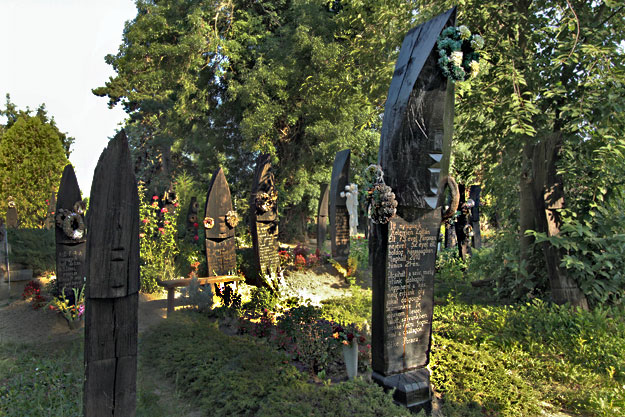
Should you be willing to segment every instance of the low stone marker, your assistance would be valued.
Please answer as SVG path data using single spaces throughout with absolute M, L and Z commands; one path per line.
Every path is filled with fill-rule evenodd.
M 453 124 L 454 85 L 444 77 L 437 63 L 439 56 L 436 49 L 437 38 L 446 26 L 453 26 L 455 19 L 455 8 L 409 31 L 402 44 L 386 103 L 378 160 L 385 184 L 379 188 L 382 198 L 372 205 L 372 220 L 376 221 L 372 228 L 371 244 L 372 268 L 372 379 L 386 389 L 394 389 L 394 401 L 414 410 L 429 407 L 431 398 L 428 364 L 431 345 L 431 329 L 433 310 L 433 289 L 438 236 L 442 218 L 438 187 L 439 179 L 447 176 Z
M 137 342 L 138 320 L 138 293 L 140 284 L 139 267 L 139 197 L 126 135 L 122 129 L 110 142 L 101 155 L 95 170 L 91 192 L 90 209 L 88 219 L 86 306 L 85 315 L 85 374 L 83 407 L 84 417 L 117 416 L 122 417 L 135 416 L 136 406 Z
M 318 207 L 317 228 L 317 249 L 320 253 L 324 250 L 324 246 L 327 235 L 327 223 L 329 211 L 328 198 L 329 200 L 329 185 L 326 183 L 320 185 L 320 195 Z
M 67 164 L 64 169 L 59 187 L 59 191 L 55 209 L 56 266 L 57 286 L 59 291 L 64 291 L 65 296 L 73 300 L 74 294 L 72 289 L 81 289 L 86 275 L 86 240 L 84 216 L 85 208 L 74 170 L 71 164 Z
M 278 195 L 275 185 L 274 176 L 272 172 L 269 153 L 258 157 L 254 176 L 250 202 L 250 216 L 253 247 L 260 277 L 273 276 L 278 272 L 280 265 L 278 250 Z
M 332 257 L 336 259 L 347 259 L 349 255 L 350 239 L 350 232 L 349 215 L 345 197 L 340 194 L 345 192 L 345 188 L 349 183 L 350 151 L 348 149 L 337 152 L 333 166 L 330 187 L 330 213 L 331 239 L 331 249 Z
M 237 213 L 233 210 L 230 190 L 222 169 L 220 168 L 213 173 L 208 189 L 203 224 L 205 231 L 205 251 L 207 263 L 208 276 L 236 274 L 235 227 L 239 221 Z

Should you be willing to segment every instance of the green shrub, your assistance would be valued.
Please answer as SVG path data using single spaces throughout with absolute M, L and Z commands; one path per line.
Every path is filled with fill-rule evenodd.
M 275 307 L 279 300 L 277 296 L 273 292 L 266 288 L 262 287 L 254 287 L 251 292 L 251 299 L 244 307 L 245 310 L 250 311 L 254 315 L 258 315 L 262 314 L 265 309 L 272 311 L 276 308 Z
M 37 275 L 56 270 L 56 252 L 55 233 L 54 229 L 49 230 L 45 229 L 7 229 L 7 235 L 8 241 L 11 247 L 11 252 L 9 256 L 11 262 L 15 262 L 25 265 L 28 269 L 32 269 L 34 274 Z M 4 242 L 0 242 L 1 246 L 4 251 Z

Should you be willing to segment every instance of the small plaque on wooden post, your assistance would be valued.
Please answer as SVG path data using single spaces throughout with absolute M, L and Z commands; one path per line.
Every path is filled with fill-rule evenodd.
M 81 194 L 72 164 L 67 164 L 64 169 L 59 187 L 58 197 L 56 201 L 55 212 L 56 266 L 57 286 L 59 291 L 63 291 L 66 296 L 72 299 L 74 295 L 72 289 L 81 289 L 85 281 L 86 271 L 86 241 L 84 217 L 85 213 L 85 205 L 82 201 Z
M 273 276 L 278 272 L 280 265 L 278 250 L 278 196 L 272 171 L 269 154 L 258 156 L 253 182 L 250 201 L 250 216 L 253 248 L 260 276 Z
M 15 201 L 9 196 L 7 205 L 8 205 L 7 209 L 6 218 L 6 228 L 18 228 L 18 219 L 17 206 Z
M 85 375 L 83 405 L 84 417 L 135 416 L 136 406 L 137 342 L 138 320 L 138 293 L 140 284 L 139 267 L 139 197 L 126 135 L 122 129 L 110 142 L 101 155 L 95 170 L 91 191 L 90 210 L 88 218 L 86 303 L 85 314 Z
M 345 187 L 349 184 L 350 150 L 347 149 L 337 152 L 333 166 L 330 187 L 330 206 L 329 210 L 331 233 L 331 249 L 332 257 L 336 259 L 347 259 L 349 255 L 350 241 L 350 233 L 349 214 L 346 203 L 346 198 L 339 195 L 345 191 Z
M 444 28 L 455 22 L 455 8 L 411 30 L 403 41 L 386 103 L 378 161 L 384 173 L 384 181 L 392 190 L 397 201 L 397 214 L 384 224 L 373 224 L 371 237 L 372 275 L 372 379 L 386 389 L 394 389 L 394 401 L 414 410 L 430 407 L 431 398 L 428 366 L 431 343 L 431 328 L 433 312 L 433 286 L 438 238 L 442 217 L 438 187 L 440 175 L 447 175 L 453 125 L 453 84 L 445 78 L 437 64 L 438 54 L 435 48 L 437 39 Z
M 238 223 L 238 214 L 232 209 L 231 193 L 226 179 L 223 170 L 220 168 L 213 173 L 208 189 L 205 210 L 205 218 L 203 222 L 206 238 L 205 246 L 206 250 L 208 276 L 221 275 L 231 275 L 236 273 L 235 232 L 234 228 Z
M 317 250 L 321 253 L 324 249 L 326 239 L 327 235 L 327 225 L 329 210 L 329 185 L 326 183 L 320 185 L 320 197 L 318 206 L 317 229 Z

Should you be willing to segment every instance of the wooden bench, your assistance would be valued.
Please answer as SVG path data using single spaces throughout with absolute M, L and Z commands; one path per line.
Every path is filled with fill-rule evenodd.
M 158 285 L 166 288 L 168 292 L 167 297 L 167 318 L 169 314 L 174 311 L 175 289 L 179 287 L 186 287 L 190 285 L 192 278 L 180 278 L 182 279 L 169 280 L 165 281 L 157 280 Z M 223 275 L 225 276 L 200 277 L 197 280 L 200 285 L 214 285 L 229 282 L 238 282 L 243 280 L 243 278 L 236 276 Z

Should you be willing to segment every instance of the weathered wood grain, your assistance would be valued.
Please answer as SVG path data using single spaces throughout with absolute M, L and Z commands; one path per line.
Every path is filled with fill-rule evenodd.
M 349 255 L 349 215 L 347 210 L 345 197 L 341 197 L 340 193 L 345 191 L 345 187 L 349 184 L 349 174 L 351 150 L 345 149 L 336 153 L 333 166 L 330 187 L 330 196 L 329 209 L 331 237 L 331 251 L 333 258 L 347 259 Z
M 139 198 L 126 136 L 123 129 L 108 145 L 101 155 L 92 182 L 90 212 L 88 219 L 86 304 L 85 321 L 85 376 L 83 400 L 83 412 L 85 417 L 115 416 L 126 417 L 135 415 L 136 397 L 139 267 Z

